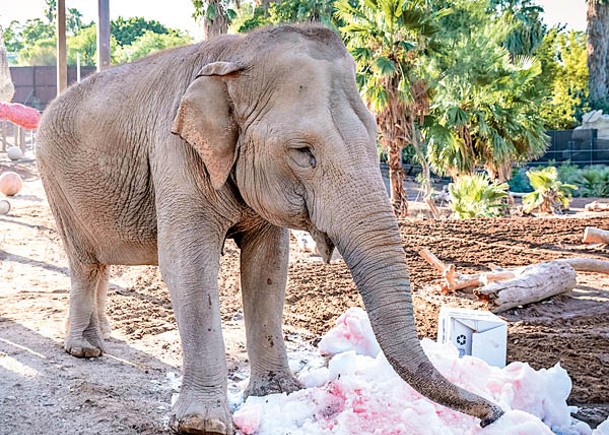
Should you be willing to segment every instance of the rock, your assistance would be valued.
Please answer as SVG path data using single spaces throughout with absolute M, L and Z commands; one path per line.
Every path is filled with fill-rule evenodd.
M 7 149 L 7 154 L 10 160 L 15 161 L 19 160 L 23 157 L 23 153 L 21 149 L 19 147 L 13 146 Z
M 18 173 L 8 171 L 0 175 L 0 192 L 7 196 L 12 196 L 17 194 L 21 190 L 22 186 L 22 180 Z
M 585 135 L 582 134 L 582 130 L 597 129 L 597 137 L 600 139 L 609 139 L 609 115 L 603 113 L 602 109 L 586 113 L 582 118 L 582 126 L 576 128 L 573 134 L 573 139 L 586 139 Z
M 592 111 L 587 113 L 582 116 L 582 123 L 586 124 L 587 123 L 593 123 L 595 122 L 602 116 L 603 112 L 602 110 L 594 110 Z
M 0 215 L 5 215 L 9 213 L 11 206 L 9 202 L 5 200 L 0 200 Z

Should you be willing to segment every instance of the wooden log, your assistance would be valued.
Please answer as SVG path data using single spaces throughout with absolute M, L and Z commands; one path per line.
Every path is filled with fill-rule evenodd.
M 456 272 L 456 267 L 452 264 L 446 264 L 439 259 L 428 249 L 424 248 L 424 249 L 419 250 L 419 254 L 431 265 L 437 270 L 441 272 L 444 279 L 444 281 L 440 286 L 442 293 L 450 293 L 456 290 L 471 287 L 475 287 L 480 285 L 480 275 L 463 275 Z
M 566 259 L 554 260 L 557 262 L 565 263 L 570 265 L 576 271 L 582 271 L 593 272 L 598 273 L 609 274 L 609 261 L 589 258 L 570 258 Z
M 427 262 L 440 272 L 444 272 L 447 268 L 447 265 L 440 260 L 428 249 L 425 248 L 418 251 L 419 255 L 424 258 Z
M 599 200 L 586 204 L 584 207 L 586 211 L 597 212 L 609 211 L 609 202 L 605 201 L 597 201 Z
M 491 304 L 491 311 L 498 313 L 523 305 L 541 301 L 550 297 L 572 290 L 576 284 L 576 272 L 570 264 L 560 261 L 551 261 L 513 270 L 515 277 L 504 281 L 492 282 L 473 292 L 482 299 L 488 300 Z
M 428 198 L 424 201 L 428 206 L 433 219 L 440 219 L 440 214 L 432 198 Z
M 598 243 L 609 244 L 609 231 L 607 231 L 592 227 L 586 227 L 584 233 L 583 239 L 583 243 Z

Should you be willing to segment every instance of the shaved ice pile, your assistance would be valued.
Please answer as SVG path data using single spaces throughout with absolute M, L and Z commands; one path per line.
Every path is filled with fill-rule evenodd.
M 427 339 L 422 340 L 423 348 L 434 365 L 452 382 L 500 405 L 507 412 L 498 421 L 484 429 L 480 428 L 478 419 L 457 412 L 432 402 L 415 391 L 395 373 L 382 353 L 373 333 L 366 313 L 358 308 L 351 308 L 339 318 L 336 326 L 327 333 L 319 343 L 319 352 L 330 360 L 326 364 L 322 356 L 310 360 L 302 367 L 295 367 L 299 378 L 306 388 L 291 394 L 276 394 L 263 397 L 249 397 L 243 404 L 235 403 L 234 424 L 242 434 L 338 434 L 342 435 L 361 434 L 422 434 L 426 435 L 469 434 L 523 435 L 556 434 L 609 435 L 609 419 L 593 432 L 588 425 L 570 417 L 577 408 L 566 405 L 566 401 L 571 389 L 571 381 L 566 371 L 559 366 L 535 371 L 527 363 L 515 362 L 502 369 L 490 366 L 480 359 L 467 356 L 459 359 L 457 350 L 450 344 L 439 344 Z

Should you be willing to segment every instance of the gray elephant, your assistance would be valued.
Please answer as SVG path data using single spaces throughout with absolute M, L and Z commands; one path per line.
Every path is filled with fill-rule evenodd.
M 273 26 L 241 36 L 223 36 L 195 45 L 178 48 L 98 73 L 63 93 L 45 111 L 37 136 L 37 157 L 41 176 L 69 259 L 71 286 L 66 352 L 78 357 L 97 357 L 103 352 L 103 334 L 109 331 L 104 309 L 108 280 L 108 265 L 158 265 L 172 297 L 184 353 L 182 392 L 172 410 L 172 427 L 187 433 L 232 433 L 232 424 L 226 396 L 227 372 L 222 335 L 217 278 L 224 239 L 233 238 L 241 249 L 241 279 L 251 377 L 246 394 L 253 395 L 295 391 L 300 385 L 288 368 L 281 323 L 288 259 L 288 227 L 310 231 L 327 261 L 336 246 L 349 267 L 364 302 L 379 343 L 392 366 L 403 379 L 431 400 L 479 418 L 483 427 L 499 418 L 503 410 L 489 401 L 456 387 L 439 374 L 423 353 L 415 331 L 407 269 L 397 224 L 383 183 L 377 159 L 375 121 L 362 102 L 355 84 L 355 64 L 336 33 L 322 26 Z

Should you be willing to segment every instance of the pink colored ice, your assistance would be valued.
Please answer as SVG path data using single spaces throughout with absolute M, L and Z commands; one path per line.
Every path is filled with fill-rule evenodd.
M 18 103 L 4 103 L 0 102 L 0 120 L 7 120 L 23 128 L 28 130 L 37 128 L 39 122 L 41 117 L 40 113 L 36 110 Z
M 488 435 L 527 435 L 552 434 L 609 435 L 609 420 L 594 431 L 586 424 L 571 418 L 575 408 L 567 405 L 566 401 L 571 389 L 571 381 L 566 371 L 559 366 L 535 371 L 526 363 L 515 362 L 502 369 L 490 366 L 480 359 L 467 356 L 459 359 L 457 350 L 449 344 L 439 344 L 427 339 L 422 341 L 423 348 L 434 365 L 451 381 L 500 405 L 507 413 L 488 428 L 481 429 L 477 419 L 446 408 L 425 398 L 400 379 L 390 366 L 375 339 L 366 313 L 358 308 L 351 308 L 337 320 L 337 325 L 327 333 L 319 343 L 319 351 L 330 358 L 327 365 L 320 367 L 319 361 L 301 370 L 298 375 L 306 388 L 291 394 L 276 394 L 263 397 L 250 397 L 234 414 L 235 425 L 242 434 L 278 435 L 283 434 L 322 434 L 445 435 L 449 434 Z

